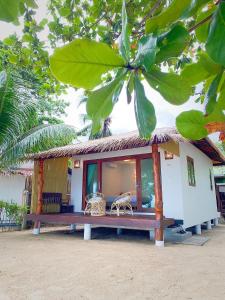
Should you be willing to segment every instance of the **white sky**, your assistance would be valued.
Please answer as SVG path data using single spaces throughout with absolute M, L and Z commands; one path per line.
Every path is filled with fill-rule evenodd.
M 154 104 L 156 110 L 157 120 L 157 127 L 170 126 L 174 126 L 176 117 L 180 112 L 184 110 L 195 109 L 202 109 L 202 107 L 194 102 L 193 98 L 191 99 L 185 104 L 181 106 L 175 106 L 171 105 L 164 100 L 157 92 L 149 87 L 147 83 L 144 83 L 147 98 Z M 133 102 L 128 106 L 126 103 L 126 94 L 124 88 L 118 102 L 115 106 L 114 110 L 112 114 L 112 120 L 111 129 L 113 133 L 125 132 L 127 131 L 136 130 L 136 125 L 134 111 L 134 107 Z M 81 90 L 75 92 L 73 88 L 69 88 L 67 95 L 63 96 L 64 99 L 69 101 L 70 105 L 67 109 L 67 115 L 64 119 L 65 123 L 69 124 L 74 125 L 79 128 L 82 126 L 80 114 L 85 112 L 85 106 L 77 107 L 82 94 Z M 0 39 L 4 39 L 6 37 L 10 34 L 17 33 L 19 36 L 21 33 L 21 26 L 15 26 L 11 24 L 3 22 L 0 22 Z M 47 0 L 38 0 L 39 9 L 37 11 L 36 17 L 37 21 L 47 17 L 47 13 L 46 6 Z M 39 35 L 40 39 L 47 41 L 47 30 L 43 32 Z

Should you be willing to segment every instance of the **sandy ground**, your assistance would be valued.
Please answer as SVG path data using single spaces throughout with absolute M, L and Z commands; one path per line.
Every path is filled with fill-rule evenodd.
M 147 234 L 142 236 L 125 234 L 120 237 L 102 232 L 94 232 L 94 239 L 90 241 L 82 241 L 82 231 L 70 234 L 64 229 L 45 229 L 40 236 L 33 236 L 30 231 L 0 233 L 0 300 L 17 299 L 101 299 L 178 299 L 194 299 L 198 300 L 205 299 L 225 299 L 225 225 L 220 225 L 211 231 L 204 231 L 203 235 L 211 238 L 204 246 L 196 246 L 167 244 L 163 249 L 156 248 L 152 242 L 148 240 Z

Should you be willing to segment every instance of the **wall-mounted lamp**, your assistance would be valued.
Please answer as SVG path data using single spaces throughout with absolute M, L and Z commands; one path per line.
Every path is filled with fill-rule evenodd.
M 172 153 L 168 151 L 164 151 L 164 156 L 166 160 L 173 159 L 174 156 L 173 153 Z
M 74 168 L 80 168 L 80 160 L 74 160 Z

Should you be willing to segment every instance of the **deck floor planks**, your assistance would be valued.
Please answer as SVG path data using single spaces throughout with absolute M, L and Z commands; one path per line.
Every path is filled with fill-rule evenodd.
M 123 215 L 119 216 L 115 215 L 109 215 L 97 217 L 97 216 L 84 215 L 83 213 L 60 213 L 58 214 L 39 214 L 41 215 L 31 214 L 27 215 L 26 219 L 29 221 L 39 221 L 42 223 L 67 224 L 88 224 L 105 226 L 116 227 L 132 228 L 139 229 L 148 230 L 152 228 L 158 228 L 162 227 L 165 228 L 169 226 L 174 224 L 174 219 L 164 218 L 162 222 L 155 220 L 155 215 Z

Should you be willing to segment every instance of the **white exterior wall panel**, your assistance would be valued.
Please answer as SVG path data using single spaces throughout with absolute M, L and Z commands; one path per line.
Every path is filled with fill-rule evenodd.
M 181 154 L 180 158 L 181 160 L 183 200 L 184 216 L 184 227 L 187 228 L 210 220 L 218 217 L 215 191 L 214 182 L 213 183 L 213 190 L 211 190 L 210 185 L 210 180 L 209 171 L 212 166 L 212 161 L 203 153 L 191 144 L 187 143 L 181 143 L 180 146 Z M 194 162 L 195 176 L 196 182 L 196 186 L 190 186 L 188 182 L 187 156 L 193 158 Z
M 22 203 L 22 196 L 25 186 L 25 176 L 19 175 L 20 174 L 16 175 L 9 175 L 11 176 L 5 175 L 0 175 L 0 200 L 6 201 L 10 203 L 11 202 L 17 203 L 17 204 L 21 205 Z

